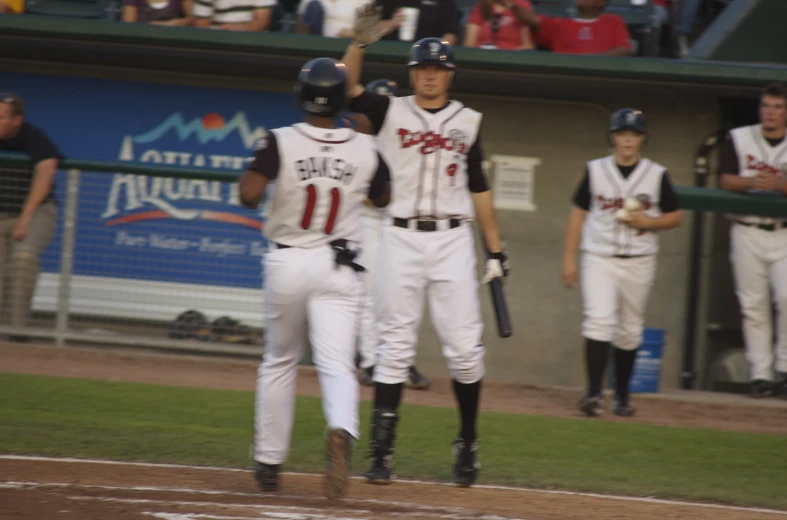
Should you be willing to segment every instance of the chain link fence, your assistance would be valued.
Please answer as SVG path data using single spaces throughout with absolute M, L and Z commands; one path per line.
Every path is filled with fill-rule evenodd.
M 183 169 L 115 163 L 64 161 L 55 181 L 56 231 L 38 260 L 38 272 L 15 269 L 12 254 L 3 256 L 2 273 L 5 292 L 0 309 L 0 334 L 17 338 L 49 338 L 62 345 L 67 342 L 112 344 L 257 356 L 261 354 L 264 337 L 261 259 L 268 245 L 261 233 L 265 203 L 260 210 L 250 210 L 240 205 L 235 172 Z M 30 178 L 31 171 L 24 158 L 1 155 L 0 178 L 4 180 L 0 200 L 0 209 L 19 197 L 10 191 L 14 179 Z M 30 313 L 26 320 L 11 319 L 12 311 L 25 296 L 20 294 L 20 272 L 34 275 L 32 294 L 27 298 Z M 0 225 L 13 226 L 19 211 L 0 212 Z M 8 247 L 19 246 L 13 236 L 4 234 Z

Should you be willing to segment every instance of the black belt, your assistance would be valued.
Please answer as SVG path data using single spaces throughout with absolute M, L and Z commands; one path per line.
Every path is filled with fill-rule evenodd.
M 337 266 L 344 265 L 349 267 L 358 272 L 366 271 L 364 267 L 354 262 L 354 260 L 359 251 L 350 247 L 351 242 L 345 239 L 338 239 L 328 243 L 335 252 L 335 262 Z M 276 242 L 275 242 L 274 243 L 278 249 L 285 249 L 294 247 Z
M 641 255 L 613 255 L 614 258 L 627 259 L 635 258 L 639 258 L 648 256 L 652 256 L 651 255 L 643 254 Z
M 418 231 L 425 231 L 430 232 L 438 230 L 438 220 L 426 220 L 414 219 L 396 218 L 393 219 L 393 225 L 402 228 L 410 229 L 410 222 L 415 220 L 415 229 Z M 453 229 L 462 225 L 462 220 L 453 218 L 448 219 L 449 225 L 449 229 Z
M 758 224 L 750 223 L 739 220 L 735 220 L 735 222 L 741 225 L 748 227 L 755 227 L 755 228 L 767 231 L 773 231 L 783 229 L 787 229 L 787 221 L 782 221 L 777 228 L 777 223 L 765 224 Z

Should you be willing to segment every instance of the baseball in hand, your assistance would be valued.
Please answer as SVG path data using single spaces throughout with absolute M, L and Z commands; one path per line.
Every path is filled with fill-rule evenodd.
M 627 198 L 624 203 L 624 209 L 628 211 L 638 211 L 642 209 L 642 205 L 637 199 L 631 198 Z
M 615 217 L 618 221 L 622 222 L 626 222 L 630 221 L 631 217 L 628 210 L 624 208 L 620 208 L 622 209 L 618 209 L 615 213 Z

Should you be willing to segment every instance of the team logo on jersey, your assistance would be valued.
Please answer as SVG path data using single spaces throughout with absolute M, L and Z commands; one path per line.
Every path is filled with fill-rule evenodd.
M 787 175 L 787 163 L 783 163 L 779 165 L 779 169 L 762 161 L 750 154 L 746 154 L 746 169 L 753 170 L 759 172 L 769 173 L 780 176 Z
M 426 132 L 413 132 L 407 129 L 399 128 L 398 133 L 401 148 L 405 149 L 420 145 L 419 152 L 425 155 L 431 154 L 441 149 L 449 151 L 453 151 L 459 154 L 465 154 L 467 151 L 466 136 L 461 130 L 451 130 L 446 138 L 432 131 Z
M 624 203 L 625 199 L 620 197 L 610 198 L 605 197 L 601 194 L 596 197 L 599 206 L 602 211 L 615 211 L 624 207 Z M 642 204 L 643 210 L 647 210 L 654 206 L 648 194 L 637 194 L 634 198 Z

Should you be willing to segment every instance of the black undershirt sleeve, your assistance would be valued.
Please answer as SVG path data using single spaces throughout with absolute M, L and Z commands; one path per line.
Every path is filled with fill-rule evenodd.
M 265 138 L 258 143 L 258 148 L 255 153 L 254 159 L 248 169 L 254 171 L 264 176 L 273 182 L 277 178 L 280 166 L 280 157 L 276 138 L 274 133 L 270 132 Z
M 388 188 L 388 184 L 390 181 L 390 172 L 387 164 L 379 152 L 377 152 L 378 162 L 377 170 L 373 178 L 369 189 L 368 196 L 373 201 L 385 194 Z
M 665 171 L 662 178 L 659 201 L 659 206 L 662 213 L 668 213 L 676 211 L 679 209 L 679 205 L 678 198 L 667 171 Z
M 719 175 L 726 174 L 739 174 L 739 158 L 732 139 L 728 133 L 720 148 L 719 157 Z
M 382 127 L 390 104 L 390 97 L 386 95 L 382 95 L 369 92 L 364 92 L 363 94 L 350 100 L 349 109 L 353 112 L 361 113 L 367 117 L 372 124 L 374 135 L 377 135 Z
M 573 197 L 572 201 L 574 205 L 586 211 L 590 211 L 591 196 L 590 189 L 589 172 L 587 166 L 582 180 L 578 186 Z
M 481 136 L 479 131 L 476 141 L 471 147 L 467 155 L 468 188 L 471 193 L 481 193 L 489 190 L 489 186 L 485 175 L 483 171 L 483 151 L 481 143 Z

